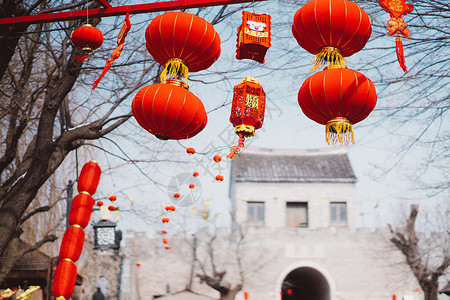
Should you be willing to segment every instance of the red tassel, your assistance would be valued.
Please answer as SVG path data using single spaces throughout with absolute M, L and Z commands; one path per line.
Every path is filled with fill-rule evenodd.
M 92 90 L 93 89 L 95 89 L 98 85 L 101 80 L 104 76 L 109 70 L 111 66 L 114 61 L 115 60 L 108 59 L 103 70 L 103 71 L 99 77 L 93 84 Z
M 408 73 L 407 66 L 406 68 L 406 63 L 404 55 L 403 45 L 402 41 L 402 37 L 397 37 L 396 40 L 396 52 L 399 64 L 400 64 L 400 66 L 405 73 Z
M 83 63 L 85 59 L 89 56 L 89 54 L 85 54 L 81 57 L 75 57 L 75 60 L 77 60 L 81 62 L 82 63 Z
M 244 148 L 244 144 L 245 138 L 242 134 L 239 134 L 239 139 L 238 146 L 233 146 L 230 152 L 227 156 L 227 157 L 231 159 L 236 155 Z

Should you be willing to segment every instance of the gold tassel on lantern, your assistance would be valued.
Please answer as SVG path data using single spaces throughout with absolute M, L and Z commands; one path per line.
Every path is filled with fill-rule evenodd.
M 332 47 L 323 47 L 313 60 L 314 68 L 310 71 L 313 71 L 318 68 L 326 66 L 331 67 L 345 68 L 347 67 L 347 63 L 345 59 L 343 58 L 342 53 L 338 48 Z
M 326 138 L 328 145 L 349 145 L 350 143 L 355 144 L 352 125 L 347 118 L 335 118 L 327 122 L 326 127 Z
M 188 68 L 183 60 L 176 58 L 172 58 L 167 61 L 163 70 L 161 74 L 160 75 L 160 79 L 162 83 L 166 83 L 168 79 L 169 80 L 180 80 L 183 82 L 183 86 L 188 89 Z

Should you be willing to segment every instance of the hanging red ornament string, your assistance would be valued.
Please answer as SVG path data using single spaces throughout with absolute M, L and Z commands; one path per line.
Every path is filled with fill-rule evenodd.
M 409 72 L 407 70 L 403 47 L 402 36 L 410 39 L 408 26 L 406 22 L 403 20 L 402 15 L 406 15 L 408 13 L 413 11 L 414 7 L 413 5 L 405 3 L 405 0 L 379 0 L 380 6 L 384 8 L 384 10 L 390 14 L 391 19 L 387 22 L 388 24 L 387 30 L 389 31 L 389 35 L 391 36 L 395 34 L 397 35 L 396 40 L 396 52 L 398 61 L 402 69 L 405 73 Z
M 264 58 L 268 49 L 271 47 L 271 38 L 270 34 L 271 26 L 270 15 L 264 14 L 258 14 L 242 11 L 242 24 L 238 27 L 237 31 L 236 59 L 251 59 L 264 64 Z
M 119 33 L 117 39 L 117 43 L 118 45 L 113 52 L 111 56 L 106 62 L 105 66 L 101 74 L 97 80 L 93 83 L 93 85 L 92 89 L 95 89 L 98 85 L 101 80 L 104 76 L 109 70 L 114 61 L 119 58 L 123 50 L 125 38 L 126 37 L 128 32 L 131 28 L 131 24 L 129 20 L 129 13 L 127 12 L 125 20 Z

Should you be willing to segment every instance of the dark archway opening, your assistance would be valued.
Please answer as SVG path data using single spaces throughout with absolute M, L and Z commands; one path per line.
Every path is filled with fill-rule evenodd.
M 313 268 L 307 267 L 300 267 L 290 272 L 285 278 L 282 284 L 281 290 L 282 296 L 282 300 L 330 300 L 330 287 L 325 277 L 320 272 Z

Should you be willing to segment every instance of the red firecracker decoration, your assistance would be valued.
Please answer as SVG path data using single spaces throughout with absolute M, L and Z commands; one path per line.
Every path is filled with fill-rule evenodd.
M 345 61 L 343 57 L 347 57 L 363 49 L 369 38 L 372 30 L 369 17 L 366 12 L 359 7 L 356 3 L 346 0 L 313 0 L 308 2 L 301 8 L 295 14 L 292 27 L 293 34 L 300 46 L 316 56 L 313 69 L 326 65 L 345 67 Z
M 187 76 L 188 72 L 195 72 L 209 68 L 220 56 L 220 38 L 212 25 L 200 17 L 189 13 L 181 12 L 168 12 L 153 19 L 147 28 L 145 33 L 146 45 L 148 51 L 157 62 L 165 66 L 160 78 L 163 83 L 171 79 L 181 80 L 186 87 L 188 86 Z
M 221 175 L 217 175 L 215 178 L 216 180 L 220 182 L 224 180 L 224 177 Z
M 239 137 L 239 145 L 233 147 L 228 157 L 232 159 L 234 155 L 238 154 L 240 150 L 244 147 L 244 139 L 255 135 L 255 130 L 261 128 L 263 124 L 264 118 L 266 95 L 257 78 L 247 77 L 242 80 L 240 84 L 234 87 L 234 92 L 230 118 L 230 122 L 235 126 L 235 132 Z
M 165 217 L 166 218 L 162 218 L 162 222 L 164 223 L 168 223 L 169 222 L 169 218 Z
M 85 53 L 85 55 L 79 58 L 74 59 L 79 60 L 82 62 L 89 56 L 89 53 L 98 48 L 103 44 L 103 36 L 102 32 L 98 29 L 89 24 L 86 24 L 81 27 L 77 28 L 72 34 L 72 42 L 75 47 L 82 49 Z
M 318 123 L 326 126 L 326 139 L 329 144 L 345 144 L 354 143 L 353 129 L 352 125 L 364 120 L 372 111 L 376 104 L 377 97 L 375 88 L 372 82 L 361 73 L 345 68 L 331 68 L 317 73 L 307 78 L 301 87 L 298 94 L 298 101 L 301 108 L 305 115 Z
M 67 260 L 62 260 L 58 265 L 55 272 L 54 277 L 53 283 L 52 292 L 56 300 L 63 300 L 70 299 L 74 289 L 77 275 L 77 268 L 73 261 Z
M 271 47 L 271 26 L 270 15 L 264 14 L 257 14 L 244 11 L 243 10 L 242 23 L 237 30 L 238 31 L 237 35 L 236 56 L 237 59 L 251 59 L 264 64 L 264 58 L 268 49 Z
M 59 254 L 60 261 L 63 259 L 69 259 L 74 262 L 78 260 L 81 254 L 83 247 L 85 239 L 85 234 L 82 228 L 76 225 L 74 226 L 70 226 L 65 232 L 62 241 Z
M 175 206 L 167 206 L 164 208 L 168 211 L 175 211 L 176 210 Z
M 380 6 L 384 8 L 386 12 L 390 14 L 391 19 L 387 22 L 388 24 L 387 30 L 389 31 L 389 36 L 397 35 L 396 42 L 396 52 L 399 64 L 404 72 L 407 73 L 407 69 L 404 55 L 402 37 L 410 38 L 409 31 L 407 23 L 403 20 L 402 16 L 413 11 L 414 7 L 413 5 L 405 3 L 405 0 L 379 0 Z
M 194 148 L 190 147 L 186 149 L 186 152 L 190 155 L 194 154 L 196 152 Z
M 90 161 L 84 165 L 80 173 L 78 181 L 77 189 L 79 193 L 86 192 L 90 195 L 94 194 L 96 190 L 100 180 L 101 170 L 96 161 Z
M 216 162 L 220 162 L 222 158 L 221 157 L 220 155 L 215 155 L 213 158 L 214 161 Z
M 199 176 L 199 173 L 197 172 L 193 172 L 193 176 L 195 177 Z
M 89 194 L 81 193 L 74 197 L 71 207 L 68 221 L 70 225 L 78 225 L 84 229 L 89 223 L 93 208 L 95 202 Z
M 132 112 L 139 125 L 160 139 L 165 140 L 171 139 L 175 140 L 186 139 L 193 137 L 203 130 L 207 122 L 207 116 L 202 102 L 192 93 L 183 87 L 172 84 L 153 84 L 140 90 L 135 97 L 132 103 Z

